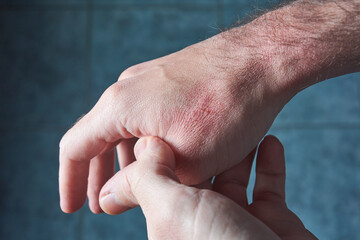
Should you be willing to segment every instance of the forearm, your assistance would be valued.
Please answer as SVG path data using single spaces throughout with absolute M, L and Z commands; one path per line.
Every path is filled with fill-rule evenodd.
M 294 94 L 303 89 L 322 80 L 353 72 L 360 71 L 360 1 L 354 0 L 320 1 L 301 0 L 265 14 L 246 25 L 236 28 L 224 33 L 224 37 L 242 50 L 237 52 L 233 51 L 235 56 L 246 49 L 253 54 L 260 68 L 271 74 L 269 80 L 275 82 L 278 87 Z

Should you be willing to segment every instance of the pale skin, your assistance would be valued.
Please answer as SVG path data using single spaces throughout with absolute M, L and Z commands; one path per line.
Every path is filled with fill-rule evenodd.
M 119 214 L 135 206 L 140 205 L 146 217 L 149 239 L 163 240 L 172 239 L 240 239 L 244 240 L 259 239 L 306 240 L 318 239 L 307 230 L 299 218 L 287 208 L 285 200 L 285 162 L 283 146 L 275 136 L 267 136 L 262 142 L 259 147 L 256 166 L 256 180 L 253 195 L 253 203 L 248 204 L 246 192 L 254 155 L 254 151 L 238 164 L 216 177 L 212 185 L 210 181 L 205 190 L 180 184 L 174 172 L 175 166 L 175 158 L 170 147 L 161 140 L 154 137 L 142 137 L 135 146 L 136 161 L 117 173 L 103 188 L 100 195 L 102 208 L 109 214 Z
M 65 134 L 60 143 L 60 165 L 59 182 L 62 211 L 69 213 L 78 210 L 85 202 L 88 195 L 90 209 L 95 213 L 103 212 L 99 203 L 99 195 L 103 185 L 114 176 L 115 147 L 117 149 L 121 168 L 124 169 L 135 160 L 132 150 L 137 139 L 146 136 L 155 136 L 164 140 L 172 149 L 176 158 L 175 174 L 182 183 L 189 185 L 198 184 L 235 166 L 251 152 L 266 133 L 275 118 L 284 106 L 296 93 L 313 84 L 326 79 L 360 70 L 360 1 L 297 1 L 289 5 L 266 14 L 243 26 L 232 29 L 170 55 L 131 67 L 121 74 L 118 81 L 107 89 L 92 110 L 79 121 Z

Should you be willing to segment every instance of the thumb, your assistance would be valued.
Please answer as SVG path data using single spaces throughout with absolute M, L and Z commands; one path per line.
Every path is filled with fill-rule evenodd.
M 134 151 L 137 160 L 114 175 L 103 187 L 100 194 L 100 206 L 107 214 L 119 214 L 140 204 L 144 212 L 145 216 L 164 207 L 164 203 L 169 201 L 169 197 L 173 196 L 173 191 L 176 191 L 180 185 L 177 178 L 174 173 L 175 165 L 175 157 L 170 147 L 160 139 L 155 137 L 143 137 L 136 143 Z

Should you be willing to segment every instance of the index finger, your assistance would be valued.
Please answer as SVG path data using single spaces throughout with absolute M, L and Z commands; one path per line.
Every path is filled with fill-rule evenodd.
M 60 162 L 59 177 L 60 205 L 62 210 L 67 213 L 73 212 L 79 209 L 86 202 L 88 176 L 90 160 L 99 154 L 111 148 L 115 147 L 119 139 L 132 137 L 132 135 L 119 125 L 115 112 L 116 108 L 113 101 L 118 92 L 119 85 L 115 84 L 107 89 L 93 109 L 78 122 L 65 134 L 60 143 L 59 158 Z

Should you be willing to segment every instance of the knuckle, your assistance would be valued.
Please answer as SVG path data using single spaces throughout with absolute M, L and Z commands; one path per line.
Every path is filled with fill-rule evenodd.
M 256 201 L 276 202 L 281 202 L 285 201 L 285 196 L 281 193 L 273 191 L 266 190 L 262 190 L 254 193 L 254 198 L 258 200 Z
M 65 138 L 65 134 L 61 139 L 59 143 L 59 150 L 60 152 L 64 151 L 66 139 Z
M 139 74 L 142 67 L 141 64 L 137 64 L 139 65 L 135 65 L 128 68 L 121 73 L 118 79 L 119 82 L 120 80 L 128 78 L 133 77 Z
M 131 189 L 134 194 L 137 195 L 141 194 L 141 190 L 145 185 L 146 187 L 147 183 L 151 177 L 151 170 L 150 170 L 141 164 L 138 164 L 136 170 L 135 168 L 134 176 L 132 180 L 133 181 L 128 181 Z
M 135 193 L 133 192 L 131 179 L 130 178 L 126 172 L 125 172 L 124 176 L 125 180 L 123 181 L 121 181 L 122 187 L 121 185 L 121 190 L 123 194 L 128 201 L 131 202 L 136 202 L 136 199 L 134 195 Z
M 69 133 L 71 129 L 69 129 L 62 137 L 59 143 L 59 149 L 61 153 L 64 153 L 64 151 L 68 144 L 67 145 L 69 137 Z
M 103 94 L 102 98 L 106 101 L 110 101 L 111 102 L 115 100 L 121 93 L 121 86 L 118 84 L 114 84 L 107 88 Z
M 61 159 L 72 159 L 70 155 L 69 154 L 71 151 L 71 145 L 69 143 L 69 130 L 61 139 L 59 143 L 59 153 L 60 157 L 59 159 L 61 162 Z

